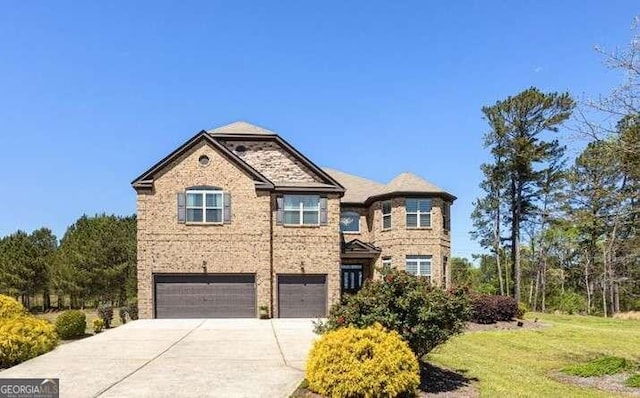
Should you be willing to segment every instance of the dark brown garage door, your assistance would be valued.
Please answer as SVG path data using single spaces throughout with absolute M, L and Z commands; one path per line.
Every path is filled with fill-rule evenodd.
M 235 275 L 155 275 L 155 318 L 256 318 L 256 310 L 255 275 L 237 274 Z
M 326 317 L 327 292 L 326 285 L 326 275 L 278 275 L 278 284 L 279 317 L 284 318 L 311 318 Z

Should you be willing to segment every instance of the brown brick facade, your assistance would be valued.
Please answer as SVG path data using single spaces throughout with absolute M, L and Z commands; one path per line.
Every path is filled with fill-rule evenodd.
M 137 190 L 138 242 L 138 297 L 140 318 L 154 318 L 154 274 L 220 274 L 243 273 L 255 275 L 256 289 L 256 308 L 267 305 L 272 316 L 278 317 L 278 275 L 322 274 L 327 276 L 327 308 L 341 297 L 341 263 L 360 263 L 357 258 L 341 259 L 342 242 L 357 239 L 377 247 L 381 252 L 376 258 L 362 261 L 363 265 L 381 267 L 383 258 L 390 257 L 394 267 L 404 269 L 406 255 L 432 255 L 432 280 L 439 285 L 443 285 L 443 257 L 450 257 L 450 235 L 443 228 L 442 210 L 445 198 L 456 199 L 448 194 L 432 195 L 431 228 L 406 229 L 405 198 L 401 195 L 387 195 L 392 203 L 392 227 L 388 230 L 382 230 L 382 200 L 358 204 L 340 204 L 345 190 L 337 182 L 289 147 L 286 151 L 276 135 L 268 131 L 265 137 L 254 138 L 256 133 L 247 134 L 237 139 L 227 137 L 217 141 L 203 133 L 201 138 L 194 137 L 184 150 L 179 149 L 132 183 Z M 190 186 L 216 186 L 231 195 L 231 223 L 211 225 L 200 225 L 178 222 L 177 195 Z M 284 194 L 302 192 L 295 189 L 307 189 L 306 193 L 312 193 L 327 198 L 327 225 L 309 226 L 295 226 L 277 225 L 277 197 Z M 356 211 L 360 216 L 360 233 L 340 233 L 340 211 Z M 209 164 L 204 166 L 198 161 L 203 154 L 209 158 Z M 367 266 L 364 277 L 376 277 Z M 256 126 L 234 125 L 239 129 L 248 129 Z M 450 269 L 446 267 L 446 281 L 450 281 Z M 238 145 L 244 146 L 241 154 L 236 149 Z M 280 189 L 278 182 L 286 182 Z

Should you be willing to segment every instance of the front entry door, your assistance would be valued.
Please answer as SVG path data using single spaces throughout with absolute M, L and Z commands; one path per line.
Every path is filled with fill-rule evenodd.
M 362 286 L 363 280 L 363 269 L 362 265 L 355 265 L 350 264 L 346 265 L 341 265 L 341 279 L 342 293 L 353 294 L 358 292 Z

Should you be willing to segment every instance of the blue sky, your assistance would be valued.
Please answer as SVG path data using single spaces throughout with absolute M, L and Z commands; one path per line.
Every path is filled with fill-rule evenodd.
M 0 7 L 0 235 L 48 226 L 61 238 L 67 226 L 84 213 L 135 213 L 135 196 L 129 181 L 198 131 L 242 119 L 274 130 L 317 163 L 383 182 L 404 171 L 412 171 L 459 196 L 452 210 L 453 255 L 469 256 L 481 249 L 469 238 L 471 203 L 479 194 L 480 164 L 488 158 L 480 140 L 487 129 L 480 108 L 534 85 L 546 91 L 569 91 L 577 97 L 603 95 L 621 80 L 618 74 L 607 70 L 593 48 L 598 44 L 610 49 L 627 44 L 631 37 L 631 24 L 639 9 L 632 1 L 478 1 L 442 2 L 338 1 L 306 2 L 122 1 L 94 2 L 2 1 Z M 574 149 L 582 143 L 569 142 Z

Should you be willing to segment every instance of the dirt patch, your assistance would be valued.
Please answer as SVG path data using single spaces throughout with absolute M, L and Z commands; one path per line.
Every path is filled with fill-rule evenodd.
M 564 383 L 576 385 L 582 387 L 592 388 L 608 392 L 625 393 L 634 396 L 640 397 L 640 388 L 634 388 L 625 386 L 625 381 L 631 375 L 627 373 L 620 373 L 613 375 L 609 375 L 594 377 L 584 377 L 568 375 L 558 372 L 551 375 L 555 379 Z
M 467 324 L 466 331 L 472 332 L 479 331 L 507 330 L 523 330 L 540 329 L 551 326 L 551 325 L 540 322 L 536 320 L 531 321 L 527 320 L 516 320 L 508 322 L 500 321 L 496 323 L 492 324 L 479 324 L 470 322 Z
M 436 397 L 459 398 L 474 398 L 479 397 L 477 386 L 477 379 L 466 376 L 463 370 L 455 371 L 438 367 L 428 363 L 421 365 L 421 383 L 416 397 Z M 306 381 L 303 381 L 296 391 L 291 396 L 291 398 L 325 398 L 324 396 L 313 392 L 306 389 Z

